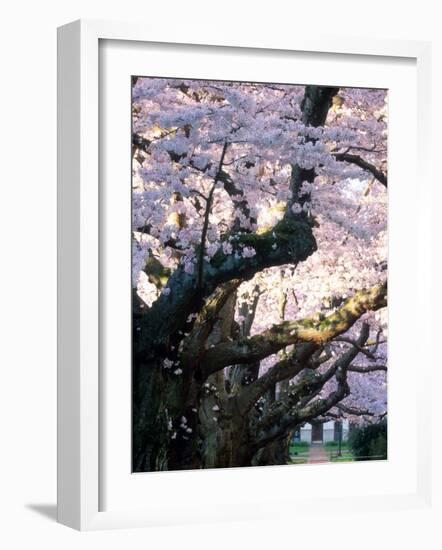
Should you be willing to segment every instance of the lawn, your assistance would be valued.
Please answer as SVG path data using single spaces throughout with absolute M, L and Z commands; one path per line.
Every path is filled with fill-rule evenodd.
M 294 443 L 291 443 L 289 450 L 292 465 L 293 464 L 303 464 L 307 462 L 309 453 L 309 444 L 306 442 L 298 442 Z
M 354 461 L 354 456 L 349 447 L 347 442 L 341 442 L 341 456 L 338 456 L 339 446 L 337 442 L 328 442 L 324 444 L 324 447 L 329 456 L 330 462 L 343 462 Z

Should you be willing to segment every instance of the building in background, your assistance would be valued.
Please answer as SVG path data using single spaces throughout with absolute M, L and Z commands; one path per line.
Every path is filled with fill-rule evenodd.
M 339 440 L 341 429 L 341 441 L 345 441 L 348 439 L 349 429 L 349 421 L 344 419 L 345 420 L 339 421 L 317 422 L 307 423 L 298 430 L 295 434 L 294 439 L 298 441 L 304 441 L 310 444 L 315 443 L 325 443 L 333 441 L 338 442 Z

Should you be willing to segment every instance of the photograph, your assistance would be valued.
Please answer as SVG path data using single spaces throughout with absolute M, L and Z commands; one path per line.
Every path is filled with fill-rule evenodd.
M 387 301 L 388 255 L 388 89 L 382 89 L 296 83 L 296 75 L 288 75 L 288 83 L 224 81 L 133 75 L 126 85 L 131 86 L 131 154 L 132 262 L 131 268 L 132 328 L 132 472 L 149 472 L 261 466 L 319 464 L 387 460 L 388 328 Z

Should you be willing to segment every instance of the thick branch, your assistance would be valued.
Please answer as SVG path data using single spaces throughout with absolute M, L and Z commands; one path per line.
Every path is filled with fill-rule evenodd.
M 261 422 L 262 433 L 259 439 L 259 447 L 281 437 L 286 433 L 302 423 L 306 422 L 326 413 L 334 406 L 350 394 L 350 390 L 347 381 L 347 368 L 359 353 L 358 349 L 354 347 L 347 351 L 337 359 L 333 365 L 322 375 L 311 374 L 311 382 L 307 377 L 307 383 L 303 384 L 302 378 L 290 395 L 286 398 L 285 402 L 275 404 L 275 412 L 270 411 L 271 419 L 264 417 Z M 334 375 L 338 384 L 337 389 L 325 398 L 318 399 L 310 403 L 320 390 Z M 358 347 L 362 347 L 368 338 L 369 334 L 369 325 L 364 323 L 357 341 Z M 300 397 L 304 398 L 299 402 Z
M 302 117 L 302 122 L 307 126 L 317 127 L 324 125 L 334 96 L 338 93 L 339 88 L 335 87 L 306 86 L 304 97 L 301 103 Z M 290 212 L 290 208 L 294 202 L 299 202 L 301 205 L 310 200 L 309 194 L 305 194 L 301 195 L 301 187 L 304 181 L 312 183 L 316 176 L 316 172 L 314 168 L 308 169 L 303 168 L 298 165 L 293 165 L 290 186 L 292 193 L 292 197 L 288 204 L 287 212 Z M 314 143 L 316 140 L 308 137 L 305 141 Z
M 295 416 L 297 416 L 297 422 L 303 423 L 312 420 L 318 416 L 326 413 L 330 409 L 351 393 L 346 378 L 346 369 L 337 370 L 336 378 L 338 381 L 338 388 L 327 397 L 326 398 L 318 399 L 305 407 L 299 410 Z
M 306 86 L 304 97 L 301 103 L 302 117 L 302 122 L 307 126 L 317 127 L 324 125 L 330 108 L 332 104 L 332 99 L 339 91 L 339 87 L 308 85 L 310 86 Z
M 219 318 L 219 313 L 226 303 L 228 299 L 236 290 L 240 284 L 240 280 L 232 280 L 217 288 L 213 294 L 208 298 L 203 306 L 200 310 L 196 318 L 189 336 L 184 340 L 184 348 L 181 357 L 181 362 L 184 367 L 190 364 L 194 364 L 198 362 L 198 358 L 201 354 L 208 338 Z M 189 323 L 193 322 L 189 319 Z
M 207 297 L 220 285 L 232 279 L 248 280 L 258 272 L 268 267 L 289 264 L 295 264 L 308 258 L 316 249 L 316 244 L 311 227 L 307 220 L 281 220 L 271 231 L 260 235 L 250 234 L 242 234 L 232 241 L 234 248 L 241 252 L 243 246 L 252 246 L 256 254 L 251 257 L 244 257 L 239 254 L 224 254 L 221 247 L 209 262 L 204 262 L 204 276 L 202 285 L 198 287 L 196 274 L 187 274 L 181 266 L 170 276 L 167 286 L 171 290 L 167 295 L 163 294 L 156 300 L 143 320 L 138 353 L 143 354 L 159 345 L 173 333 L 183 328 L 187 317 L 192 311 L 196 311 L 203 301 Z M 241 356 L 238 360 L 227 364 L 233 364 L 242 362 Z
M 236 365 L 229 369 L 228 377 L 226 383 L 230 394 L 235 394 L 240 390 L 249 385 L 259 377 L 259 361 L 255 363 L 247 365 Z M 238 325 L 237 336 L 238 334 L 242 337 L 248 337 L 254 320 L 260 295 L 259 285 L 255 285 L 251 297 L 248 292 L 244 297 L 245 299 L 239 307 L 239 314 L 243 316 L 243 321 Z
M 342 404 L 343 403 L 339 403 L 336 407 L 344 413 L 359 416 L 374 416 L 374 414 L 368 410 L 364 409 L 360 409 Z
M 338 388 L 326 398 L 318 399 L 305 407 L 299 410 L 294 409 L 286 413 L 278 423 L 274 423 L 268 430 L 263 433 L 256 443 L 256 450 L 281 437 L 298 426 L 317 417 L 325 413 L 340 402 L 343 399 L 349 395 L 349 389 L 346 378 L 346 369 L 338 369 L 336 376 L 338 383 Z
M 309 342 L 318 345 L 322 345 L 345 332 L 367 311 L 379 309 L 386 306 L 387 300 L 387 288 L 385 283 L 358 292 L 344 303 L 338 310 L 326 317 L 319 320 L 315 317 L 296 321 L 286 321 L 250 338 L 229 342 L 222 343 L 206 352 L 204 361 L 207 366 L 206 376 L 231 364 L 254 362 L 272 354 L 289 345 L 305 342 Z
M 238 406 L 241 414 L 245 414 L 253 405 L 256 401 L 278 382 L 294 377 L 306 368 L 308 361 L 317 348 L 314 344 L 306 344 L 299 347 L 291 357 L 284 359 L 275 364 L 269 371 L 241 391 L 237 398 Z

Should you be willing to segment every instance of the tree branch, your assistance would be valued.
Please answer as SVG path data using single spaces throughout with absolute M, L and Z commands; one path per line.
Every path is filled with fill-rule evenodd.
M 342 161 L 350 163 L 358 166 L 364 170 L 372 174 L 380 183 L 386 187 L 388 187 L 388 180 L 387 175 L 370 163 L 365 160 L 360 156 L 348 153 L 334 153 L 333 155 L 337 161 Z
M 218 315 L 230 296 L 234 293 L 240 284 L 241 280 L 232 280 L 217 288 L 213 294 L 209 297 L 197 315 L 191 331 L 189 335 L 184 341 L 183 350 L 181 356 L 181 363 L 184 367 L 188 365 L 198 363 L 198 359 L 210 334 L 218 319 Z
M 294 409 L 289 411 L 280 419 L 279 423 L 274 423 L 256 440 L 256 450 L 281 437 L 285 434 L 307 421 L 311 420 L 322 414 L 324 414 L 343 399 L 348 396 L 350 391 L 346 378 L 346 370 L 343 368 L 339 368 L 336 374 L 338 385 L 337 389 L 326 398 L 318 399 L 305 407 L 299 410 Z
M 244 196 L 244 191 L 237 187 L 229 173 L 219 168 L 217 177 L 219 182 L 223 183 L 224 189 L 238 208 L 239 208 L 247 220 L 248 218 L 252 224 L 257 221 L 251 217 L 247 201 Z M 151 141 L 144 138 L 138 134 L 134 133 L 132 135 L 132 143 L 133 153 L 138 148 L 149 155 L 149 148 L 153 140 Z M 212 165 L 211 162 L 202 167 L 197 167 L 191 157 L 188 164 L 194 171 L 204 174 L 211 169 Z M 185 155 L 176 153 L 171 151 L 166 151 L 172 162 L 178 163 L 183 159 Z M 236 232 L 240 227 L 239 221 L 235 220 L 234 229 Z M 207 197 L 192 189 L 192 193 L 197 193 L 207 201 Z
M 342 404 L 343 403 L 340 403 L 336 405 L 338 409 L 347 414 L 355 415 L 360 416 L 373 416 L 375 415 L 368 410 L 360 409 Z
M 222 151 L 217 172 L 215 176 L 214 181 L 206 201 L 206 207 L 204 221 L 202 230 L 198 264 L 197 287 L 201 287 L 203 274 L 204 258 L 205 248 L 205 244 L 209 222 L 209 218 L 212 205 L 213 197 L 217 182 L 218 183 L 224 160 L 228 145 L 227 141 L 225 141 Z
M 255 402 L 271 388 L 280 381 L 294 377 L 306 368 L 309 359 L 318 347 L 313 344 L 306 344 L 299 347 L 292 356 L 284 359 L 275 364 L 267 373 L 260 377 L 251 384 L 243 389 L 237 397 L 238 408 L 241 414 L 245 414 L 252 407 Z
M 260 424 L 262 433 L 258 440 L 258 448 L 263 446 L 287 433 L 303 423 L 326 413 L 343 399 L 349 395 L 350 391 L 347 381 L 347 368 L 359 353 L 358 348 L 352 348 L 339 357 L 336 361 L 323 375 L 315 376 L 303 386 L 301 379 L 292 395 L 289 395 L 285 403 L 275 403 L 273 413 L 271 418 L 263 418 Z M 337 389 L 325 398 L 318 399 L 310 404 L 311 400 L 334 374 L 338 385 Z M 364 323 L 357 341 L 358 347 L 362 347 L 368 338 L 369 334 L 369 325 Z M 306 388 L 308 392 L 299 406 L 299 398 L 304 393 Z
M 231 241 L 238 254 L 225 254 L 221 247 L 212 258 L 210 262 L 204 262 L 204 280 L 199 288 L 196 283 L 196 275 L 184 272 L 184 266 L 179 266 L 170 277 L 167 285 L 170 291 L 167 295 L 161 294 L 143 318 L 141 330 L 138 354 L 144 354 L 159 346 L 175 332 L 182 329 L 189 314 L 193 311 L 220 285 L 232 279 L 248 280 L 258 272 L 268 267 L 289 264 L 295 264 L 308 258 L 316 249 L 316 242 L 308 220 L 293 219 L 289 220 L 283 219 L 267 232 L 259 235 L 253 234 L 241 234 Z M 242 257 L 241 252 L 243 246 L 252 246 L 256 254 L 251 257 Z M 228 364 L 242 363 L 241 359 Z
M 386 282 L 358 292 L 352 297 L 345 301 L 343 305 L 333 313 L 321 319 L 313 317 L 297 321 L 286 321 L 250 338 L 242 339 L 232 342 L 225 342 L 207 350 L 204 359 L 206 366 L 206 376 L 229 365 L 241 363 L 250 363 L 268 356 L 289 345 L 305 342 L 310 342 L 318 346 L 324 344 L 348 330 L 367 311 L 379 309 L 386 306 L 387 300 L 387 291 Z
M 304 96 L 301 103 L 302 117 L 302 122 L 307 126 L 316 127 L 324 125 L 334 96 L 338 93 L 339 87 L 306 86 Z M 292 197 L 287 206 L 287 214 L 290 214 L 290 208 L 296 202 L 302 205 L 310 200 L 310 194 L 301 194 L 301 187 L 304 181 L 312 183 L 316 176 L 316 171 L 314 168 L 308 169 L 302 168 L 298 165 L 292 165 L 292 170 L 290 186 L 292 193 Z M 306 142 L 315 143 L 316 139 L 307 138 Z

